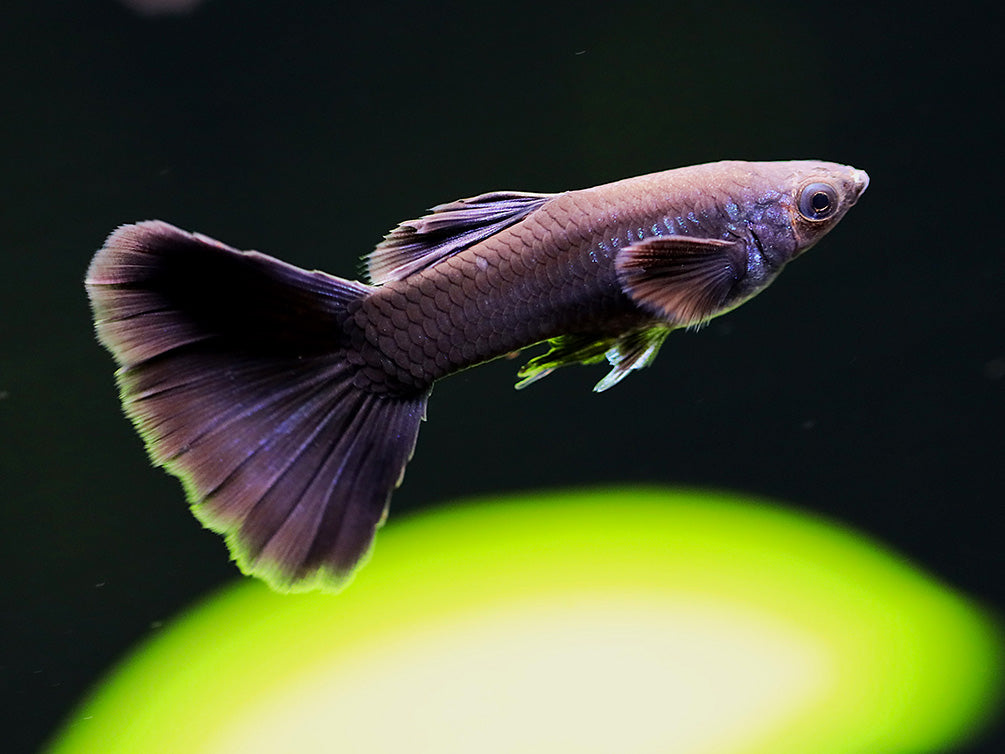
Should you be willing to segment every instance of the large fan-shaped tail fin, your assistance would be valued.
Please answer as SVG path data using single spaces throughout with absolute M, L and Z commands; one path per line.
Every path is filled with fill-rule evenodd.
M 194 512 L 207 527 L 223 534 L 242 571 L 261 577 L 278 589 L 340 588 L 368 553 L 375 532 L 412 453 L 429 390 L 391 395 L 368 388 L 353 353 L 351 309 L 372 288 L 317 272 L 309 272 L 256 252 L 243 252 L 161 222 L 146 222 L 117 229 L 92 261 L 86 280 L 99 339 L 115 356 L 123 406 L 145 440 L 151 459 L 182 480 Z

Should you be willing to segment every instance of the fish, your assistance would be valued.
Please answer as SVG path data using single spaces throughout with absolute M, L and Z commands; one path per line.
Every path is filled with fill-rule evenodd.
M 868 187 L 867 172 L 832 162 L 798 160 L 770 162 L 725 161 L 678 168 L 563 193 L 491 192 L 435 206 L 420 218 L 399 223 L 365 259 L 366 283 L 300 268 L 258 251 L 241 251 L 210 237 L 155 220 L 120 226 L 94 255 L 85 279 L 98 340 L 113 354 L 122 406 L 142 437 L 152 462 L 180 479 L 192 511 L 204 526 L 222 535 L 239 569 L 281 591 L 339 591 L 366 561 L 412 454 L 433 384 L 444 377 L 537 344 L 547 348 L 519 369 L 517 388 L 524 388 L 567 365 L 608 363 L 609 371 L 593 388 L 601 392 L 652 363 L 670 331 L 698 328 L 762 292 L 786 266 L 832 230 Z

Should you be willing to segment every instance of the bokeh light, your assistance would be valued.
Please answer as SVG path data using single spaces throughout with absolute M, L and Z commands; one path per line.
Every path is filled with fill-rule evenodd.
M 996 702 L 1002 659 L 998 630 L 976 607 L 889 551 L 846 529 L 778 506 L 706 492 L 631 489 L 539 494 L 462 503 L 391 524 L 380 533 L 373 559 L 342 594 L 279 595 L 250 580 L 224 590 L 170 625 L 123 663 L 75 714 L 52 747 L 52 752 L 468 752 L 525 751 L 821 754 L 937 752 L 975 730 Z

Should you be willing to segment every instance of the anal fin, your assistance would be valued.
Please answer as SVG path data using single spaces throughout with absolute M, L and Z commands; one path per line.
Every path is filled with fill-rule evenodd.
M 672 328 L 661 326 L 654 326 L 632 331 L 617 337 L 607 337 L 590 334 L 563 335 L 548 341 L 550 348 L 547 352 L 531 359 L 518 373 L 519 381 L 516 385 L 516 389 L 522 389 L 553 372 L 557 368 L 573 364 L 593 364 L 608 361 L 614 368 L 593 388 L 597 392 L 601 392 L 615 385 L 631 372 L 649 365 Z
M 620 338 L 605 354 L 612 367 L 611 371 L 594 387 L 594 392 L 602 392 L 617 384 L 631 372 L 649 366 L 653 361 L 672 328 L 656 326 L 632 332 Z
M 560 367 L 572 364 L 590 364 L 602 362 L 607 352 L 616 342 L 615 338 L 607 338 L 593 334 L 564 335 L 548 340 L 549 351 L 533 358 L 519 370 L 516 389 L 522 389 L 541 379 Z

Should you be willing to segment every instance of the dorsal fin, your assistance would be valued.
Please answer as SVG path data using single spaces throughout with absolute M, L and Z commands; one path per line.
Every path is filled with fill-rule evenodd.
M 402 222 L 388 234 L 366 258 L 366 268 L 370 282 L 375 285 L 402 279 L 434 264 L 516 223 L 556 195 L 506 191 L 488 193 L 435 206 L 428 214 L 418 219 Z

